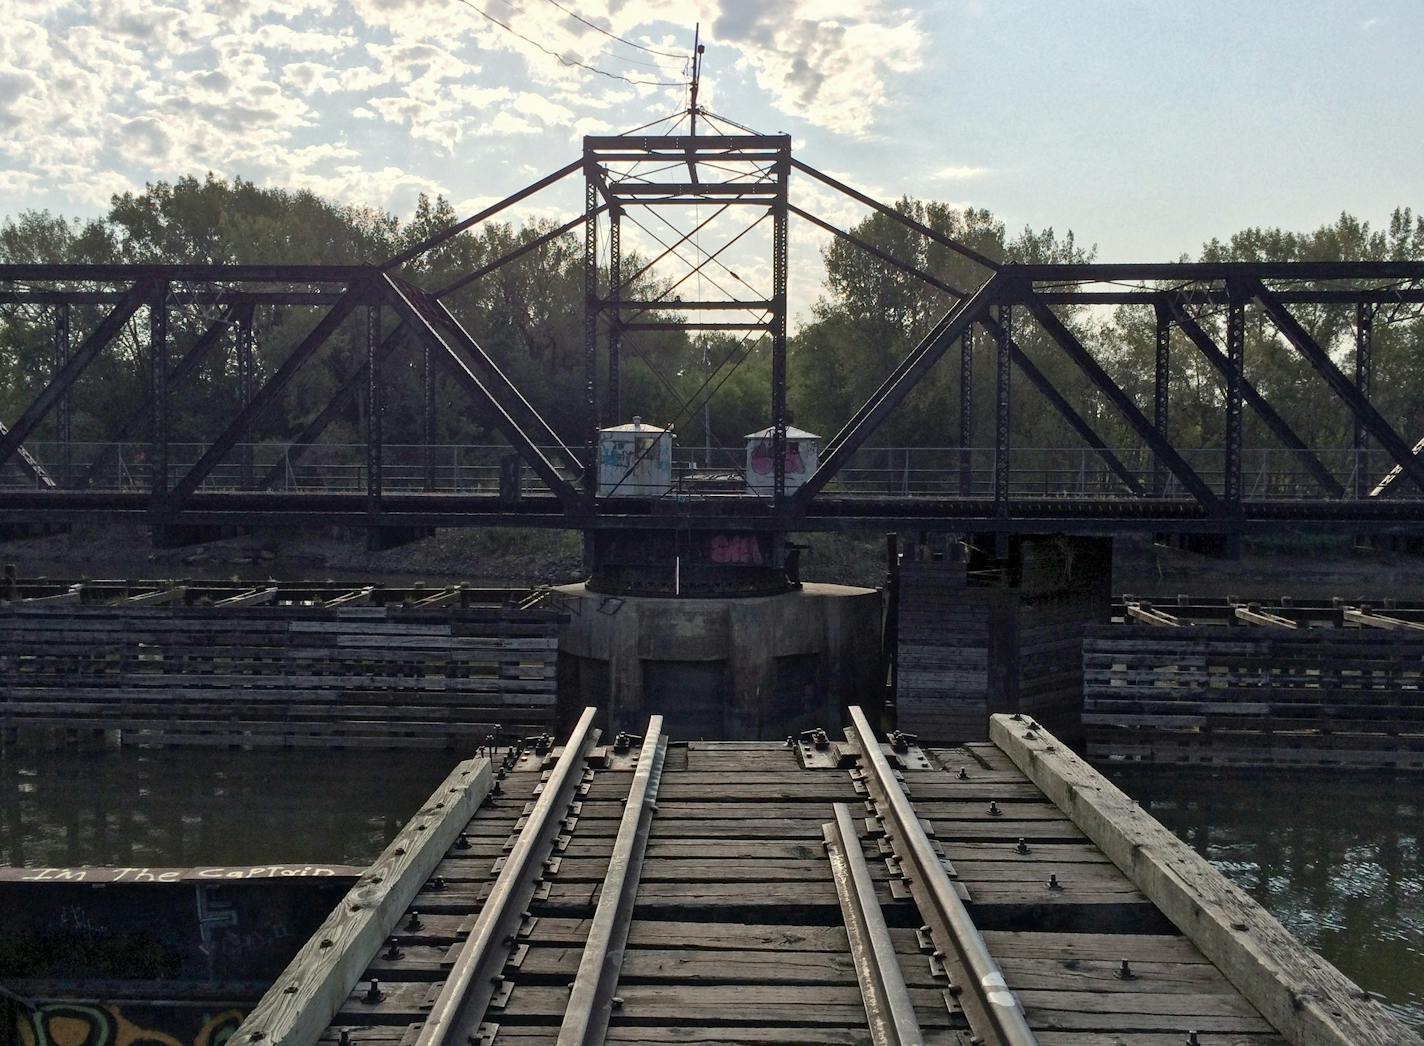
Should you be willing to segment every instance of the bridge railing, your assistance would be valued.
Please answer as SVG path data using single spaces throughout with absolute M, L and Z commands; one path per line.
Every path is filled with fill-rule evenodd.
M 863 447 L 825 488 L 827 496 L 851 498 L 992 498 L 995 489 L 995 448 L 919 447 Z M 203 481 L 201 492 L 265 489 L 277 492 L 360 493 L 366 491 L 368 467 L 365 444 L 255 444 L 239 444 Z M 381 457 L 382 492 L 496 495 L 513 448 L 495 444 L 422 445 L 386 444 Z M 1010 498 L 1127 498 L 1132 496 L 1101 451 L 1085 448 L 1014 448 L 1007 471 Z M 153 460 L 148 443 L 71 443 L 66 452 L 60 444 L 35 441 L 29 446 L 59 487 L 141 493 L 153 490 Z M 1254 501 L 1317 499 L 1327 496 L 1297 452 L 1279 448 L 1243 449 L 1243 498 Z M 711 496 L 746 493 L 744 460 L 738 448 L 675 447 L 669 496 Z M 1389 466 L 1383 452 L 1346 449 L 1316 450 L 1315 455 L 1348 492 L 1356 490 L 1358 476 L 1367 492 Z M 1171 471 L 1156 469 L 1150 450 L 1117 447 L 1110 451 L 1149 496 L 1184 499 L 1190 496 Z M 1224 487 L 1225 455 L 1219 448 L 1183 451 L 1184 460 L 1216 491 Z M 169 484 L 176 482 L 207 449 L 206 443 L 172 443 L 169 448 Z M 0 470 L 0 489 L 30 489 L 36 481 L 18 469 Z M 547 494 L 547 487 L 531 469 L 521 468 L 521 490 L 527 494 Z M 1419 497 L 1406 483 L 1390 490 L 1392 497 Z

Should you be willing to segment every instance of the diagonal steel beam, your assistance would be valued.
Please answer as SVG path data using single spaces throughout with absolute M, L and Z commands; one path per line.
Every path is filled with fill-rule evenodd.
M 1424 490 L 1424 461 L 1413 455 L 1401 436 L 1368 401 L 1330 358 L 1328 354 L 1265 286 L 1258 277 L 1242 280 L 1242 285 L 1259 303 L 1281 333 L 1325 380 L 1337 397 L 1344 402 L 1358 421 L 1381 445 L 1420 488 Z
M 109 344 L 135 312 L 149 301 L 156 280 L 151 277 L 142 277 L 137 280 L 57 372 L 47 385 L 31 403 L 9 431 L 0 436 L 0 466 L 4 465 L 19 449 L 102 350 Z
M 194 374 L 206 355 L 235 321 L 238 313 L 243 306 L 231 304 L 199 337 L 168 374 L 167 381 L 170 392 Z M 151 390 L 119 427 L 111 441 L 102 447 L 79 481 L 79 486 L 86 487 L 92 484 L 98 475 L 117 457 L 120 445 L 139 432 L 152 416 L 152 395 Z
M 1049 306 L 1038 300 L 1032 290 L 1026 289 L 1023 295 L 1024 302 L 1043 328 L 1098 390 L 1109 399 L 1137 433 L 1203 507 L 1214 513 L 1220 512 L 1220 500 L 1210 487 L 1157 430 L 1121 387 L 1112 379 L 1072 332 L 1066 327 Z
M 357 368 L 335 391 L 321 410 L 309 420 L 298 435 L 289 442 L 281 458 L 270 467 L 257 484 L 257 489 L 268 489 L 282 477 L 288 464 L 301 458 L 309 447 L 314 444 L 329 425 L 366 385 L 368 363 L 364 356 Z M 377 350 L 378 361 L 383 363 L 393 355 L 409 328 L 400 323 L 380 344 Z
M 1344 497 L 1344 488 L 1320 459 L 1265 399 L 1244 374 L 1240 378 L 1244 398 L 1284 447 L 1295 453 L 1319 485 L 1333 497 Z M 1232 368 L 1230 361 L 1211 337 L 1187 311 L 1179 298 L 1172 296 L 1166 302 L 1176 323 L 1217 371 L 1224 377 L 1228 376 Z
M 494 393 L 503 397 L 506 404 L 523 413 L 525 423 L 532 428 L 535 439 L 544 441 L 543 445 L 553 447 L 567 467 L 581 473 L 585 466 L 525 396 L 442 303 L 437 302 L 408 283 L 389 277 L 393 286 L 404 294 L 418 310 L 434 325 L 453 337 L 451 357 L 466 356 L 466 362 L 482 373 Z
M 176 482 L 170 493 L 171 504 L 177 506 L 190 497 L 215 466 L 250 428 L 252 422 L 274 403 L 301 367 L 335 332 L 350 314 L 369 295 L 369 285 L 364 281 L 353 281 L 307 336 L 289 355 L 274 374 L 256 391 L 251 400 L 237 415 L 185 475 Z
M 1010 357 L 1075 432 L 1097 451 L 1109 467 L 1132 493 L 1140 496 L 1143 492 L 1138 480 L 1117 457 L 1091 426 L 1022 351 L 1016 340 L 1009 339 Z M 858 236 L 843 230 L 792 204 L 789 209 L 802 218 L 864 250 L 886 263 L 940 290 L 959 298 L 966 297 L 965 293 L 945 283 L 932 275 L 876 247 Z M 1000 334 L 1000 324 L 986 317 L 984 324 L 997 340 Z
M 56 488 L 56 483 L 41 463 L 24 447 L 20 446 L 16 453 L 17 463 L 21 469 L 29 475 L 36 485 L 48 489 Z M 0 421 L 0 437 L 4 437 L 10 430 Z
M 1142 497 L 1145 492 L 1135 474 L 1125 466 L 1092 426 L 1069 402 L 1046 375 L 1029 359 L 1015 339 L 1010 336 L 1008 343 L 1010 358 L 1064 420 L 1089 446 L 1096 450 L 1103 461 L 1133 495 Z M 1002 336 L 1002 326 L 987 313 L 979 322 L 997 339 Z
M 388 271 L 398 267 L 477 224 L 551 185 L 582 168 L 583 160 L 579 159 L 523 188 L 468 218 L 449 227 L 382 263 L 379 267 L 382 271 Z
M 366 364 L 363 359 L 356 372 L 331 396 L 327 403 L 303 428 L 296 438 L 290 442 L 282 460 L 273 465 L 258 484 L 258 489 L 267 489 L 280 479 L 286 464 L 303 456 L 307 447 L 315 442 L 349 402 L 359 386 L 365 381 Z M 585 215 L 580 216 L 535 238 L 479 268 L 462 276 L 427 296 L 436 300 L 451 294 L 561 236 L 587 221 Z M 379 352 L 384 362 L 397 346 L 397 339 L 408 332 L 402 324 L 383 340 Z M 599 207 L 599 213 L 607 209 Z
M 836 437 L 828 452 L 820 458 L 817 470 L 807 479 L 789 500 L 796 505 L 805 506 L 847 462 L 854 453 L 915 386 L 923 375 L 975 321 L 986 315 L 999 290 L 998 275 L 990 277 L 970 298 L 960 301 L 902 362 Z
M 502 401 L 480 378 L 466 359 L 466 354 L 457 351 L 434 325 L 412 298 L 411 290 L 386 276 L 382 284 L 385 298 L 415 336 L 452 361 L 459 376 L 493 414 L 495 423 L 516 451 L 524 458 L 567 509 L 579 509 L 581 500 L 579 493 L 560 473 L 512 416 Z
M 586 215 L 579 216 L 535 238 L 479 268 L 458 278 L 453 282 L 434 292 L 429 296 L 435 299 L 439 299 L 461 289 L 471 283 L 580 226 L 588 220 Z M 597 208 L 596 214 L 602 214 L 608 208 L 604 205 Z
M 968 292 L 945 282 L 922 270 L 901 260 L 859 237 L 836 226 L 793 204 L 788 206 L 791 212 L 824 230 L 857 246 L 889 265 L 916 277 L 936 288 L 957 298 L 962 299 L 968 296 Z
M 832 188 L 872 208 L 941 245 L 993 271 L 997 271 L 1003 266 L 997 262 L 961 243 L 936 231 L 912 218 L 795 158 L 790 158 L 791 165 Z

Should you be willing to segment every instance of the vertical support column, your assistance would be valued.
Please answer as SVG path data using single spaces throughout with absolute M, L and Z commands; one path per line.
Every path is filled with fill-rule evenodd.
M 57 405 L 56 439 L 59 444 L 61 472 L 60 486 L 70 486 L 72 467 L 72 416 L 70 390 L 66 388 Z M 55 321 L 55 369 L 58 374 L 68 362 L 72 345 L 71 320 L 71 306 L 66 302 L 56 306 Z
M 255 305 L 249 304 L 241 308 L 236 315 L 236 341 L 235 348 L 240 411 L 245 414 L 251 403 L 254 390 L 253 326 Z M 240 465 L 241 470 L 240 483 L 244 490 L 253 488 L 255 480 L 253 448 L 249 432 L 244 432 L 241 438 Z
M 773 504 L 779 506 L 785 502 L 785 459 L 787 439 L 787 363 L 786 358 L 787 316 L 788 213 L 789 146 L 777 163 L 777 195 L 773 205 L 772 393 L 772 449 L 774 464 Z
M 1006 301 L 998 306 L 1000 330 L 997 343 L 996 366 L 996 411 L 994 473 L 994 499 L 996 515 L 1007 516 L 1009 511 L 1010 398 L 1011 386 L 1010 348 L 1013 338 L 1013 304 Z
M 168 396 L 168 345 L 166 304 L 168 285 L 165 281 L 155 284 L 148 306 L 150 355 L 151 400 L 152 404 L 150 440 L 151 444 L 150 460 L 152 465 L 151 492 L 155 502 L 160 501 L 168 491 L 170 406 Z
M 598 296 L 597 245 L 597 189 L 590 169 L 586 182 L 585 258 L 585 313 L 584 336 L 586 463 L 584 477 L 586 493 L 593 494 L 597 488 L 597 464 L 598 418 L 596 397 L 597 327 L 600 308 Z
M 1166 304 L 1158 303 L 1156 307 L 1154 410 L 1154 429 L 1165 440 L 1169 440 L 1170 376 L 1170 348 L 1172 324 L 1171 313 Z M 1153 493 L 1159 497 L 1165 496 L 1169 473 L 1166 465 L 1158 454 L 1153 454 Z
M 432 491 L 435 486 L 435 471 L 432 454 L 435 435 L 435 376 L 433 371 L 430 346 L 427 340 L 421 338 L 421 369 L 422 391 L 421 427 L 422 457 L 425 491 Z
M 1243 497 L 1242 468 L 1244 345 L 1245 331 L 1245 299 L 1234 284 L 1228 284 L 1228 308 L 1227 341 L 1228 372 L 1226 376 L 1226 411 L 1224 500 L 1232 509 L 1239 509 Z
M 381 307 L 377 304 L 369 304 L 366 309 L 365 335 L 368 382 L 367 395 L 367 451 L 366 488 L 368 514 L 374 524 L 379 514 L 382 489 L 382 460 L 383 438 L 382 424 L 383 404 L 383 386 L 379 348 L 381 321 Z
M 961 338 L 959 420 L 960 469 L 959 484 L 961 496 L 968 497 L 972 492 L 972 447 L 974 436 L 973 396 L 974 390 L 973 357 L 973 326 L 971 325 Z
M 1356 312 L 1355 369 L 1355 382 L 1360 395 L 1367 403 L 1371 401 L 1372 385 L 1372 336 L 1374 305 L 1364 302 L 1358 302 Z M 1353 447 L 1354 451 L 1354 497 L 1359 498 L 1367 497 L 1372 487 L 1371 472 L 1369 468 L 1368 433 L 1357 414 L 1354 423 Z
M 622 336 L 620 302 L 621 290 L 621 208 L 610 207 L 609 241 L 610 269 L 608 356 L 607 388 L 605 396 L 606 424 L 615 425 L 622 423 L 621 386 L 621 344 Z

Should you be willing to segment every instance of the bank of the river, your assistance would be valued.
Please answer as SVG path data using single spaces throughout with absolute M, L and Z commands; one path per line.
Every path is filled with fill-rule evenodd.
M 146 527 L 106 526 L 0 544 L 0 562 L 14 564 L 20 576 L 89 577 L 152 577 L 259 580 L 358 579 L 516 587 L 574 582 L 583 579 L 582 539 L 578 532 L 489 528 L 443 529 L 433 536 L 396 549 L 368 552 L 362 533 L 337 527 L 262 531 L 177 549 L 153 550 Z M 1356 548 L 1348 537 L 1283 537 L 1249 541 L 1240 560 L 1222 560 L 1155 545 L 1144 535 L 1119 535 L 1114 544 L 1113 591 L 1160 597 L 1181 594 L 1267 599 L 1282 596 L 1376 600 L 1386 597 L 1424 600 L 1424 556 Z M 802 534 L 792 538 L 803 547 L 801 569 L 804 580 L 872 587 L 883 585 L 886 572 L 884 535 Z
M 1144 766 L 1106 770 L 1117 785 L 1281 920 L 1291 931 L 1362 986 L 1385 997 L 1404 1020 L 1424 1030 L 1424 783 L 1416 777 L 1349 773 L 1239 770 L 1200 771 Z

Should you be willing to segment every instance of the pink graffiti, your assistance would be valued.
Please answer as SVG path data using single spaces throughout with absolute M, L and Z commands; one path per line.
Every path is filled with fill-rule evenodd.
M 723 564 L 760 565 L 764 562 L 760 542 L 755 535 L 728 535 L 721 534 L 712 536 L 710 544 L 710 558 L 713 563 Z
M 771 474 L 773 469 L 772 445 L 770 441 L 762 441 L 753 448 L 751 459 L 751 468 L 754 474 L 763 476 Z M 798 442 L 787 442 L 784 458 L 784 467 L 786 475 L 800 475 L 804 473 L 805 466 L 800 453 L 800 446 Z

